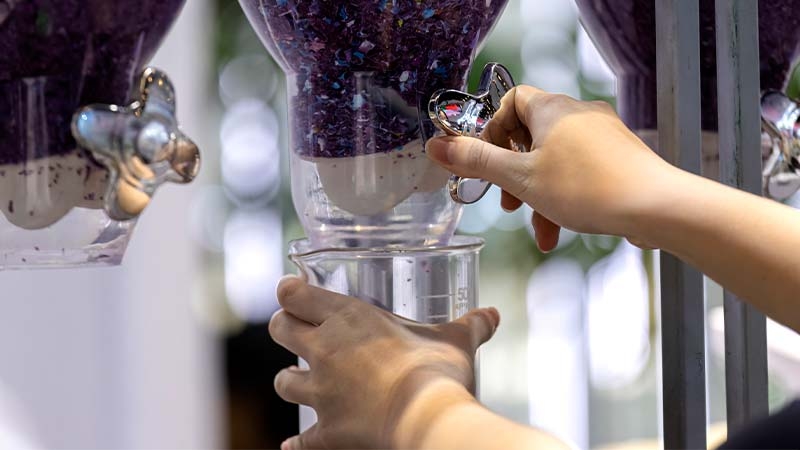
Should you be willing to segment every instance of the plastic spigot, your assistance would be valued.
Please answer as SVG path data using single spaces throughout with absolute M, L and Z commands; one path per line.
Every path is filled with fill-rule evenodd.
M 105 209 L 111 219 L 126 220 L 137 217 L 148 204 L 156 189 L 165 182 L 188 183 L 196 177 L 200 166 L 200 153 L 195 143 L 180 131 L 176 118 L 175 92 L 171 82 L 165 73 L 148 67 L 143 73 L 140 80 L 137 99 L 127 106 L 94 104 L 80 109 L 73 117 L 72 134 L 80 146 L 90 151 L 94 158 L 109 170 L 110 176 L 105 199 Z
M 429 117 L 438 128 L 449 135 L 460 136 L 479 137 L 486 126 L 500 108 L 502 99 L 515 85 L 512 77 L 506 68 L 497 63 L 490 63 L 485 66 L 476 95 L 455 90 L 442 90 L 435 92 L 429 103 L 428 109 Z M 451 198 L 457 203 L 470 204 L 480 201 L 492 185 L 487 180 L 463 178 L 455 175 L 450 178 L 448 186 Z M 530 151 L 525 146 L 514 143 L 514 150 L 524 152 Z

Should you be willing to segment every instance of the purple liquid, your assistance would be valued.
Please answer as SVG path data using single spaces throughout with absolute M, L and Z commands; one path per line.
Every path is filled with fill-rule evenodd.
M 140 72 L 152 56 L 186 0 L 12 0 L 0 2 L 0 165 L 17 163 L 72 152 L 76 146 L 70 132 L 72 114 L 81 106 L 93 103 L 126 104 Z M 31 145 L 30 130 L 35 130 L 36 143 Z M 31 114 L 33 110 L 44 114 Z
M 653 0 L 577 0 L 583 24 L 618 78 L 618 110 L 625 123 L 635 130 L 656 129 L 657 125 L 655 6 Z M 761 89 L 783 89 L 793 62 L 800 51 L 800 17 L 797 0 L 759 0 L 759 24 Z M 714 0 L 700 0 L 702 118 L 703 130 L 717 131 L 717 97 L 715 23 Z
M 305 157 L 347 157 L 399 150 L 411 142 L 433 134 L 433 128 L 427 116 L 427 102 L 431 94 L 441 88 L 463 89 L 476 49 L 488 34 L 505 5 L 506 0 L 386 1 L 361 1 L 239 0 L 262 40 L 290 78 L 290 107 L 292 126 L 292 144 L 295 152 Z

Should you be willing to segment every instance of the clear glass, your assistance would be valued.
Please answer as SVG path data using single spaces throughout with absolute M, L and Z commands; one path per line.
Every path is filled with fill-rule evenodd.
M 18 95 L 12 107 L 24 119 L 18 122 L 18 139 L 8 140 L 0 145 L 0 242 L 0 269 L 39 267 L 60 267 L 78 265 L 111 265 L 120 263 L 135 221 L 117 222 L 109 219 L 103 208 L 109 176 L 107 170 L 74 144 L 63 143 L 67 148 L 53 145 L 52 140 L 59 140 L 64 131 L 56 128 L 46 120 L 55 114 L 46 108 L 62 94 L 53 92 L 53 86 L 59 86 L 58 79 L 39 77 L 4 83 L 0 88 L 17 91 Z
M 73 116 L 79 108 L 93 103 L 127 105 L 139 74 L 153 54 L 186 0 L 122 0 L 114 2 L 100 2 L 88 0 L 30 0 L 23 2 L 0 2 L 0 269 L 86 265 L 107 265 L 120 263 L 135 221 L 118 222 L 110 219 L 103 208 L 109 179 L 107 170 L 76 144 L 70 129 Z
M 421 246 L 447 244 L 460 218 L 461 206 L 451 201 L 446 185 L 450 174 L 427 160 L 423 143 L 436 132 L 427 112 L 429 97 L 439 89 L 464 89 L 469 68 L 480 45 L 502 12 L 507 0 L 422 0 L 414 2 L 379 1 L 343 2 L 290 0 L 266 4 L 257 0 L 239 1 L 262 41 L 287 74 L 291 132 L 293 201 L 308 237 L 315 248 L 352 247 Z
M 311 284 L 335 292 L 356 297 L 403 317 L 419 322 L 433 324 L 454 320 L 478 305 L 478 283 L 479 253 L 485 242 L 480 238 L 454 235 L 448 246 L 434 246 L 406 249 L 334 249 L 314 251 L 312 243 L 308 239 L 291 242 L 290 247 L 290 257 Z
M 290 257 L 311 285 L 342 294 L 353 296 L 400 316 L 421 323 L 434 324 L 452 321 L 478 306 L 478 287 L 479 253 L 485 242 L 478 237 L 454 236 L 448 246 L 433 246 L 401 249 L 393 248 L 344 248 L 321 250 L 314 250 L 314 244 L 307 239 L 290 242 Z M 310 407 L 300 406 L 300 431 L 306 430 L 316 422 L 316 415 Z M 306 362 L 300 359 L 299 364 L 307 368 Z M 476 361 L 476 378 L 478 373 Z

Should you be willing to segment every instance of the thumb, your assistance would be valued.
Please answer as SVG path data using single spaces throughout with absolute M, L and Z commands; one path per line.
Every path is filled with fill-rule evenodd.
M 294 436 L 281 443 L 280 450 L 310 450 L 322 448 L 329 448 L 324 443 L 320 435 L 320 428 L 315 424 L 299 435 Z
M 500 315 L 496 308 L 491 307 L 472 310 L 463 316 L 447 325 L 456 330 L 457 339 L 462 346 L 466 346 L 473 352 L 490 339 L 494 334 L 500 322 Z
M 445 136 L 430 139 L 425 147 L 428 157 L 460 177 L 484 179 L 499 186 L 512 195 L 518 195 L 526 190 L 530 174 L 528 154 L 521 153 L 502 148 L 482 140 L 475 138 L 455 136 Z

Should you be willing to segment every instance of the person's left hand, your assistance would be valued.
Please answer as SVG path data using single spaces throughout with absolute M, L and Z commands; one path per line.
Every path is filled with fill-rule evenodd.
M 458 402 L 475 401 L 469 391 L 474 391 L 474 358 L 477 348 L 491 337 L 499 323 L 499 314 L 494 308 L 474 310 L 454 322 L 437 325 L 423 325 L 401 318 L 355 298 L 344 296 L 313 287 L 296 277 L 286 277 L 277 285 L 278 299 L 283 309 L 274 315 L 268 325 L 273 340 L 309 362 L 310 371 L 290 366 L 275 377 L 275 390 L 285 401 L 314 407 L 319 421 L 307 431 L 284 442 L 281 449 L 342 448 L 386 448 L 411 444 L 408 440 L 422 437 L 398 436 L 405 420 L 433 420 L 448 407 Z

